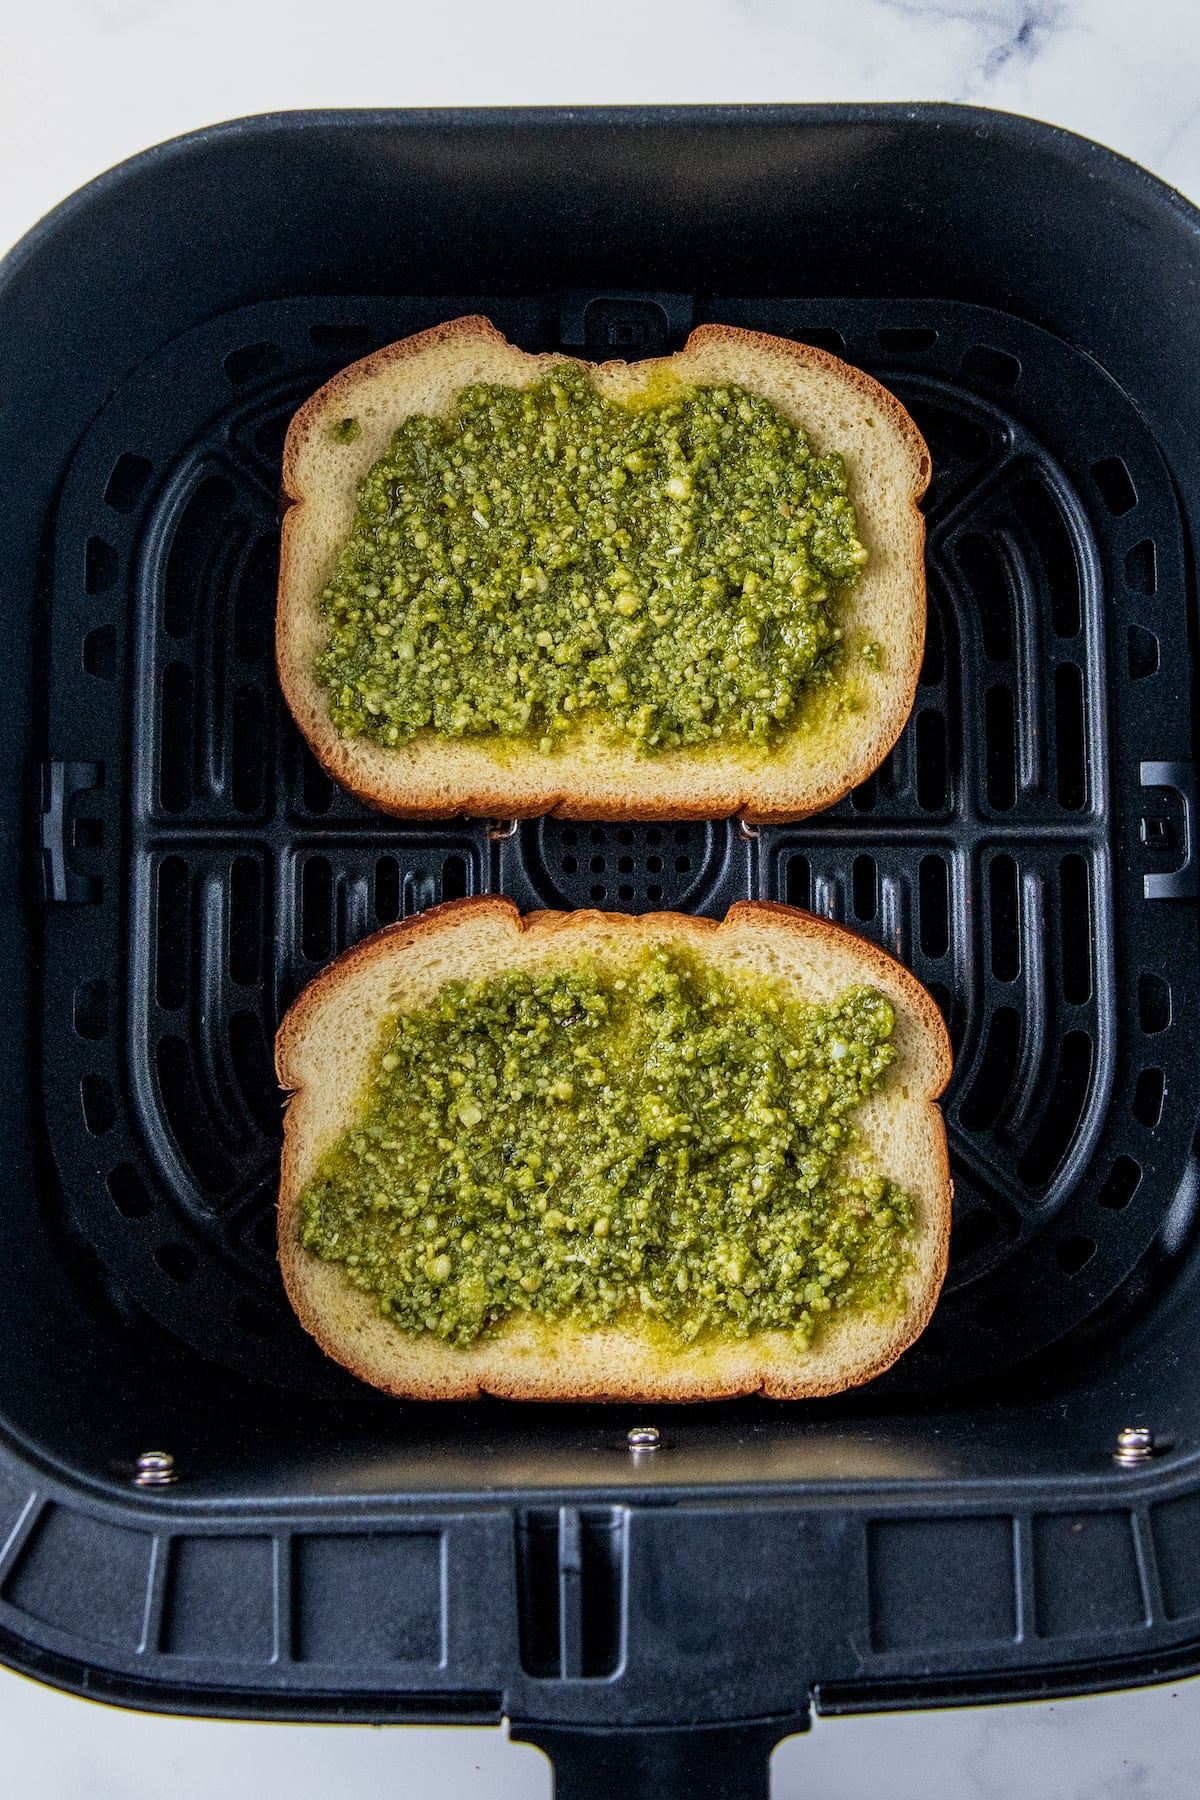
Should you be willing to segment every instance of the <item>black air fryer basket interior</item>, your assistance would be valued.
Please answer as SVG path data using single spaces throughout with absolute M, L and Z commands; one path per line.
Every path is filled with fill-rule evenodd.
M 20 245 L 0 275 L 5 622 L 0 897 L 8 959 L 1 1157 L 7 1240 L 0 1290 L 0 1653 L 17 1668 L 143 1706 L 257 1716 L 498 1719 L 553 1749 L 564 1794 L 679 1790 L 764 1792 L 767 1749 L 808 1713 L 1112 1686 L 1200 1668 L 1200 1343 L 1197 998 L 1192 539 L 1200 508 L 1198 216 L 1155 180 L 1091 144 L 1025 121 L 961 108 L 298 115 L 244 121 L 155 150 L 86 188 Z M 493 891 L 536 905 L 723 911 L 745 895 L 790 901 L 851 924 L 907 961 L 945 1009 L 958 1061 L 946 1104 L 956 1183 L 951 1275 L 931 1329 L 884 1379 L 835 1402 L 652 1409 L 395 1404 L 366 1392 L 317 1352 L 286 1309 L 273 1258 L 279 1112 L 270 1045 L 281 1012 L 328 958 L 378 925 L 451 896 Z M 895 389 L 930 442 L 928 647 L 913 719 L 883 768 L 844 802 L 803 826 L 402 823 L 371 814 L 329 784 L 286 719 L 271 664 L 280 447 L 295 405 L 347 360 L 441 319 L 480 310 L 525 349 L 637 356 L 676 347 L 701 320 L 737 323 L 833 348 Z M 135 1457 L 160 1446 L 176 1457 L 176 1486 L 138 1488 Z M 1132 1469 L 1112 1463 L 1117 1432 L 1147 1424 L 1157 1452 Z M 656 1424 L 663 1447 L 632 1457 L 626 1432 Z

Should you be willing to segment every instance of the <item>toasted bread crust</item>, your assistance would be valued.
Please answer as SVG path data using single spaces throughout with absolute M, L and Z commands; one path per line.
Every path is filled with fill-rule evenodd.
M 278 1217 L 280 1265 L 289 1299 L 302 1323 L 326 1352 L 364 1380 L 396 1396 L 426 1399 L 508 1398 L 554 1400 L 702 1400 L 756 1392 L 779 1398 L 814 1397 L 864 1383 L 890 1366 L 927 1325 L 944 1277 L 949 1243 L 951 1189 L 945 1131 L 936 1102 L 950 1076 L 951 1054 L 945 1026 L 934 1000 L 911 973 L 876 946 L 831 922 L 774 903 L 738 902 L 721 922 L 677 914 L 532 913 L 523 918 L 510 900 L 486 897 L 450 902 L 377 933 L 341 956 L 306 988 L 280 1026 L 275 1045 L 278 1079 L 291 1096 L 286 1114 Z M 896 1006 L 898 1060 L 893 1072 L 920 1085 L 902 1098 L 886 1095 L 888 1143 L 899 1144 L 911 1167 L 899 1171 L 917 1206 L 907 1304 L 900 1316 L 878 1319 L 831 1314 L 810 1351 L 798 1351 L 786 1333 L 766 1332 L 711 1348 L 681 1347 L 667 1354 L 634 1326 L 583 1327 L 521 1318 L 463 1350 L 400 1331 L 380 1315 L 372 1298 L 351 1285 L 339 1266 L 316 1259 L 298 1244 L 298 1200 L 326 1144 L 337 1138 L 358 1086 L 329 1111 L 327 1083 L 347 1084 L 316 1043 L 324 1021 L 337 1044 L 344 1040 L 342 1010 L 353 1021 L 364 994 L 378 1007 L 424 1003 L 445 979 L 543 956 L 663 939 L 687 942 L 720 960 L 724 949 L 747 961 L 765 951 L 782 964 L 833 959 L 829 977 L 839 992 L 852 978 L 878 986 Z M 418 980 L 405 980 L 409 964 L 422 964 Z
M 557 352 L 535 356 L 517 350 L 483 317 L 467 316 L 385 347 L 340 372 L 300 409 L 289 428 L 283 459 L 283 519 L 276 631 L 276 665 L 287 704 L 317 757 L 332 777 L 369 805 L 406 818 L 557 816 L 582 819 L 705 819 L 741 813 L 752 823 L 799 819 L 834 803 L 875 769 L 893 746 L 912 708 L 923 653 L 925 613 L 924 526 L 918 507 L 932 468 L 923 438 L 899 402 L 869 376 L 814 347 L 719 324 L 699 326 L 676 355 L 635 364 L 612 361 L 596 366 Z M 862 534 L 873 556 L 851 597 L 886 650 L 885 673 L 860 673 L 870 700 L 859 715 L 814 742 L 795 736 L 773 753 L 685 747 L 648 756 L 612 743 L 599 727 L 549 757 L 530 744 L 505 745 L 501 756 L 490 738 L 443 739 L 428 731 L 393 749 L 337 735 L 312 667 L 324 630 L 318 596 L 349 530 L 354 486 L 385 448 L 397 423 L 415 411 L 443 411 L 467 382 L 481 377 L 526 385 L 567 362 L 585 366 L 602 392 L 626 393 L 664 364 L 700 384 L 722 379 L 751 385 L 808 428 L 812 413 L 851 412 L 843 433 L 819 430 L 815 439 L 848 453 Z M 328 426 L 367 405 L 373 425 L 361 446 L 332 448 Z M 325 529 L 334 489 L 345 531 Z

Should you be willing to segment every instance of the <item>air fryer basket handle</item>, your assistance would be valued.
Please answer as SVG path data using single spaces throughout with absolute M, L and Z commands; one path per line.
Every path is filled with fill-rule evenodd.
M 732 1725 L 617 1729 L 570 1726 L 512 1725 L 511 1737 L 536 1744 L 550 1757 L 554 1767 L 554 1800 L 702 1800 L 768 1800 L 770 1755 L 777 1741 L 806 1727 L 807 1719 L 744 1722 Z

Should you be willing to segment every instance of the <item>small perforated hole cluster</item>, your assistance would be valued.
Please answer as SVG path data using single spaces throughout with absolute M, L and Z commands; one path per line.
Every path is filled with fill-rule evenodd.
M 708 873 L 715 830 L 704 824 L 633 824 L 581 825 L 548 819 L 541 822 L 539 851 L 546 874 L 560 902 L 567 907 L 597 906 L 633 912 L 684 907 Z

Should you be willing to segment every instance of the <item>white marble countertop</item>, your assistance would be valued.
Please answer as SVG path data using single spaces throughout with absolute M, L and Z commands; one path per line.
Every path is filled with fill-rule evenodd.
M 1032 115 L 1095 137 L 1141 162 L 1194 197 L 1200 195 L 1200 15 L 1187 0 L 862 0 L 599 0 L 589 8 L 548 0 L 456 0 L 452 12 L 410 0 L 286 0 L 58 0 L 6 10 L 0 50 L 0 244 L 5 247 L 46 209 L 105 167 L 164 138 L 240 114 L 301 107 L 737 101 L 943 100 L 975 103 Z
M 1135 158 L 1200 202 L 1200 8 L 1185 0 L 821 0 L 608 0 L 585 11 L 562 0 L 457 0 L 452 9 L 400 0 L 287 0 L 60 0 L 6 11 L 0 49 L 0 249 L 14 241 L 48 208 L 104 168 L 159 140 L 239 114 L 301 107 L 735 101 L 955 100 L 1026 113 L 1092 136 Z M 273 1794 L 312 1800 L 374 1790 L 404 1800 L 546 1800 L 552 1788 L 546 1759 L 493 1730 L 247 1725 L 134 1715 L 69 1698 L 0 1671 L 0 1789 L 15 1800 L 125 1800 L 166 1793 L 174 1800 L 255 1800 Z M 772 1792 L 777 1800 L 964 1800 L 1191 1800 L 1200 1787 L 1200 1680 L 1130 1694 L 997 1709 L 825 1721 L 776 1752 Z

